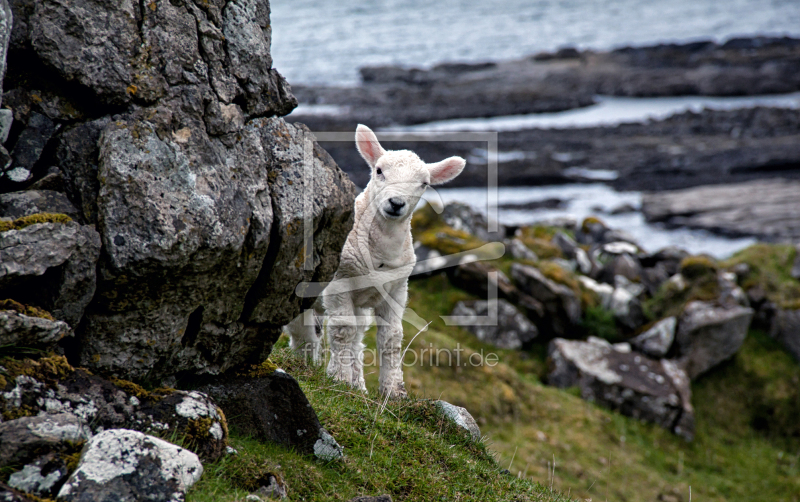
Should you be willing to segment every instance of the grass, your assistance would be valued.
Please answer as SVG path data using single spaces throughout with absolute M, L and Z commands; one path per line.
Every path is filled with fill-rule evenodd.
M 731 258 L 721 264 L 726 268 L 731 268 L 739 264 L 746 264 L 750 272 L 743 278 L 741 285 L 745 291 L 754 287 L 762 288 L 767 297 L 780 306 L 787 308 L 800 308 L 800 304 L 796 304 L 800 298 L 800 281 L 793 279 L 790 274 L 796 253 L 794 246 L 778 244 L 756 244 L 737 253 Z
M 521 479 L 504 472 L 484 443 L 472 441 L 468 434 L 440 415 L 431 400 L 414 398 L 388 402 L 382 413 L 380 398 L 373 394 L 363 395 L 327 377 L 322 368 L 307 365 L 287 349 L 284 338 L 282 346 L 272 352 L 271 360 L 295 376 L 317 412 L 321 421 L 344 448 L 346 456 L 342 461 L 322 462 L 284 447 L 241 436 L 232 430 L 230 443 L 239 453 L 207 466 L 201 481 L 187 494 L 187 501 L 215 501 L 240 500 L 263 484 L 271 473 L 285 480 L 290 500 L 346 500 L 359 495 L 391 494 L 394 500 L 505 500 L 560 501 L 566 498 L 535 482 Z
M 556 500 L 562 498 L 623 501 L 690 500 L 715 501 L 800 501 L 800 435 L 795 418 L 800 415 L 800 367 L 764 333 L 752 332 L 739 353 L 730 361 L 711 371 L 693 384 L 697 423 L 695 440 L 690 443 L 655 425 L 642 423 L 581 400 L 574 391 L 553 389 L 540 383 L 546 368 L 544 344 L 529 352 L 501 350 L 482 343 L 464 329 L 445 325 L 439 315 L 448 315 L 456 302 L 471 296 L 451 286 L 443 275 L 410 283 L 409 305 L 431 325 L 409 345 L 404 376 L 413 400 L 392 402 L 376 420 L 378 371 L 368 349 L 375 349 L 374 327 L 366 335 L 365 375 L 370 393 L 365 397 L 327 379 L 320 370 L 303 365 L 288 354 L 284 337 L 270 358 L 297 378 L 323 423 L 346 449 L 347 461 L 326 465 L 282 448 L 232 434 L 232 444 L 241 453 L 208 466 L 203 478 L 186 500 L 241 500 L 256 477 L 275 471 L 287 481 L 290 500 L 347 500 L 355 495 L 390 493 L 394 500 Z M 474 445 L 456 431 L 442 427 L 441 418 L 432 413 L 423 398 L 442 399 L 470 410 L 487 438 L 484 445 Z M 472 354 L 498 354 L 498 364 L 464 364 Z M 418 331 L 407 325 L 405 341 L 409 341 Z M 452 356 L 459 349 L 459 364 Z M 513 476 L 500 474 L 507 467 Z

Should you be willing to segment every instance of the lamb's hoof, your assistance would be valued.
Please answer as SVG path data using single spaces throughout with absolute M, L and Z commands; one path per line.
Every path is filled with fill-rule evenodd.
M 385 396 L 388 395 L 390 399 L 400 399 L 407 398 L 408 394 L 406 390 L 403 382 L 398 383 L 388 389 L 384 388 L 380 389 L 381 394 Z

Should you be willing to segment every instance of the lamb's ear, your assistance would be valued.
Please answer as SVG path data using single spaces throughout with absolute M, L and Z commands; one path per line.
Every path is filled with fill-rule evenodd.
M 374 132 L 365 125 L 359 124 L 357 127 L 355 137 L 356 146 L 359 152 L 366 162 L 372 167 L 374 167 L 378 160 L 386 151 L 381 146 Z
M 466 162 L 463 158 L 455 156 L 433 164 L 427 164 L 430 173 L 432 185 L 438 185 L 450 181 L 459 175 L 465 166 Z

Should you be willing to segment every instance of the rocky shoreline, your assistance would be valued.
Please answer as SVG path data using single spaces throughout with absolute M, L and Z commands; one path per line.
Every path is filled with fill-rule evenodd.
M 701 95 L 738 96 L 792 92 L 800 90 L 800 39 L 760 38 L 734 39 L 722 44 L 703 42 L 620 49 L 608 52 L 564 50 L 554 54 L 540 54 L 521 60 L 470 65 L 446 63 L 427 70 L 386 67 L 362 69 L 363 84 L 357 88 L 295 87 L 300 104 L 335 105 L 335 113 L 289 115 L 287 121 L 302 121 L 314 131 L 351 130 L 359 121 L 374 126 L 390 126 L 456 118 L 474 118 L 565 110 L 592 104 L 596 94 L 641 97 Z M 602 172 L 604 181 L 619 190 L 655 192 L 768 179 L 800 180 L 800 109 L 763 107 L 741 109 L 689 111 L 659 120 L 608 126 L 502 131 L 498 132 L 498 183 L 502 186 L 530 186 L 599 181 L 593 173 Z M 435 159 L 456 151 L 466 154 L 468 165 L 452 186 L 477 187 L 487 186 L 487 142 L 451 141 L 396 141 L 391 148 L 415 150 L 424 159 Z M 724 221 L 713 220 L 697 226 L 727 235 L 749 235 L 775 240 L 796 239 L 789 227 L 797 226 L 797 218 L 778 218 L 773 214 L 763 216 L 786 227 L 770 232 L 759 231 L 758 218 L 750 227 L 734 229 Z M 356 153 L 348 144 L 328 142 L 322 144 L 357 186 L 365 186 L 368 175 Z M 746 198 L 719 202 L 735 206 L 738 212 L 746 212 L 753 201 Z
M 351 130 L 358 121 L 375 126 L 404 125 L 456 118 L 470 118 L 561 111 L 592 104 L 596 95 L 647 97 L 698 95 L 717 96 L 737 96 L 784 93 L 800 90 L 800 39 L 756 37 L 732 39 L 722 44 L 709 41 L 641 47 L 626 47 L 607 52 L 582 51 L 563 49 L 555 53 L 542 53 L 518 60 L 472 64 L 444 63 L 427 70 L 389 66 L 361 68 L 362 84 L 354 88 L 294 85 L 293 90 L 300 103 L 345 106 L 345 112 L 325 119 L 325 130 Z M 313 129 L 319 130 L 318 125 L 305 118 Z

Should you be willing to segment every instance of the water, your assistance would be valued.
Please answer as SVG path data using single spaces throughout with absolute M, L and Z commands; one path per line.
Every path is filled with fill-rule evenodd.
M 271 17 L 273 30 L 272 51 L 275 67 L 292 83 L 356 84 L 359 80 L 358 68 L 369 65 L 393 64 L 425 68 L 443 61 L 479 61 L 513 59 L 566 46 L 597 49 L 703 39 L 722 41 L 735 36 L 752 36 L 758 34 L 800 36 L 800 0 L 569 0 L 438 0 L 346 0 L 326 2 L 307 0 L 273 0 Z
M 392 130 L 425 131 L 443 131 L 447 132 L 460 131 L 509 131 L 536 128 L 551 128 L 556 129 L 607 126 L 656 120 L 662 120 L 671 116 L 689 111 L 698 112 L 704 109 L 721 110 L 730 110 L 760 106 L 784 108 L 800 109 L 800 92 L 788 94 L 764 96 L 730 97 L 689 96 L 654 98 L 596 97 L 598 103 L 588 107 L 559 112 L 495 117 L 479 119 L 457 119 L 426 123 Z
M 624 230 L 634 237 L 642 248 L 651 253 L 672 244 L 695 254 L 705 253 L 718 258 L 725 258 L 757 241 L 753 238 L 728 239 L 701 230 L 679 229 L 670 230 L 658 225 L 652 225 L 646 222 L 640 211 L 612 215 L 607 213 L 623 205 L 640 208 L 642 201 L 642 192 L 620 192 L 600 183 L 536 187 L 498 187 L 498 200 L 504 204 L 537 201 L 555 198 L 567 201 L 566 207 L 555 209 L 522 210 L 498 209 L 498 222 L 511 225 L 523 225 L 565 217 L 574 218 L 580 223 L 586 216 L 599 216 L 609 227 Z M 445 204 L 454 201 L 463 202 L 487 214 L 487 188 L 440 188 L 436 190 Z

